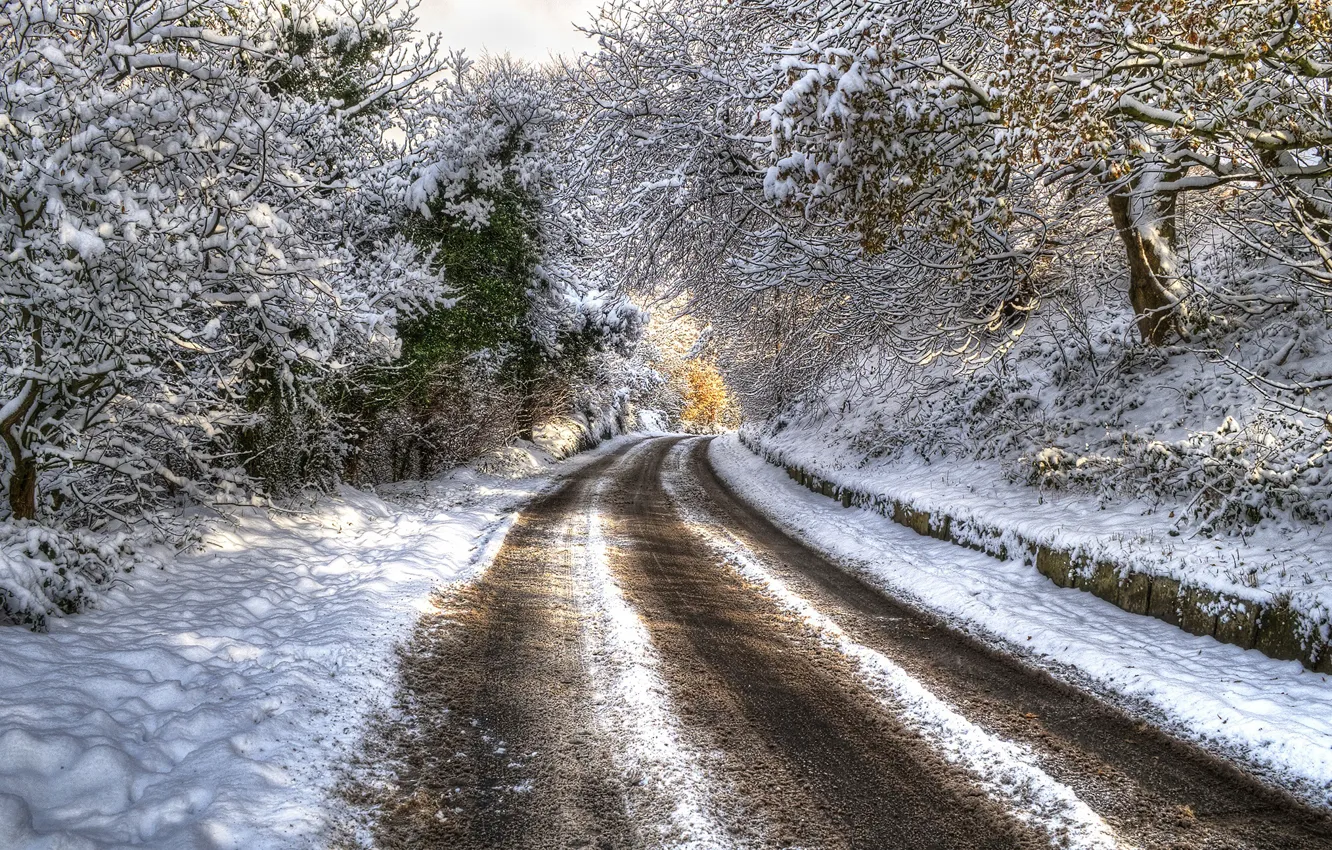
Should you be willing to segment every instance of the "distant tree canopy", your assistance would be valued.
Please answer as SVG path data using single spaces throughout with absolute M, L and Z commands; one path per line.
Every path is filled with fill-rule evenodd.
M 685 376 L 687 386 L 684 399 L 685 405 L 680 418 L 686 429 L 708 432 L 737 427 L 740 422 L 739 412 L 722 376 L 715 365 L 706 361 L 694 359 L 687 364 Z

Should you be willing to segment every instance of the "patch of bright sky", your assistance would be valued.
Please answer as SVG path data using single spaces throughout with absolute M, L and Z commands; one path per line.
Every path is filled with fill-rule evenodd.
M 554 54 L 575 55 L 592 47 L 593 42 L 576 29 L 575 23 L 585 25 L 590 17 L 602 4 L 602 0 L 422 0 L 417 12 L 420 19 L 419 27 L 423 32 L 440 32 L 446 47 L 464 50 L 475 59 L 485 53 L 496 54 L 510 53 L 514 57 L 540 63 Z

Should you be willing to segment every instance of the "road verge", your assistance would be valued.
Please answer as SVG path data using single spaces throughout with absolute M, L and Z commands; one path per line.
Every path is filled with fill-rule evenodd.
M 925 508 L 891 492 L 862 490 L 832 481 L 825 473 L 768 448 L 752 434 L 741 431 L 739 441 L 758 457 L 785 470 L 790 478 L 811 491 L 841 502 L 843 506 L 871 510 L 924 536 L 953 543 L 1005 560 L 1017 560 L 1035 569 L 1059 587 L 1080 589 L 1131 613 L 1154 617 L 1196 635 L 1205 636 L 1246 649 L 1254 649 L 1277 660 L 1294 660 L 1319 673 L 1332 673 L 1332 647 L 1320 624 L 1279 598 L 1264 603 L 1189 583 L 1186 579 L 1143 572 L 1126 563 L 1035 537 L 958 513 Z

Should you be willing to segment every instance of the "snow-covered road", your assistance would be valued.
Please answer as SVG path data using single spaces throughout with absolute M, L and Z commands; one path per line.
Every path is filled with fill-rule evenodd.
M 1084 688 L 1088 675 L 1050 676 L 1031 654 L 990 637 L 977 639 L 963 618 L 926 611 L 922 594 L 896 600 L 857 574 L 866 564 L 835 563 L 755 510 L 750 499 L 822 545 L 849 529 L 728 439 L 706 440 L 652 440 L 608 458 L 528 508 L 492 567 L 419 634 L 412 656 L 429 660 L 407 679 L 407 703 L 423 706 L 416 723 L 389 728 L 386 748 L 407 769 L 373 795 L 377 846 L 524 847 L 699 847 L 1323 847 L 1332 840 L 1328 817 Z M 903 572 L 915 561 L 923 575 L 937 575 L 939 553 L 896 544 L 897 528 L 879 518 L 883 527 L 855 526 L 854 546 Z M 1062 625 L 1046 613 L 1047 632 Z M 1170 720 L 1158 705 L 1151 717 Z
M 1332 784 L 1332 687 L 1311 673 L 1121 612 L 1085 594 L 1041 585 L 1040 577 L 809 494 L 729 438 L 622 440 L 564 465 L 565 478 L 492 479 L 469 473 L 375 497 L 349 491 L 298 518 L 249 517 L 212 539 L 212 549 L 157 575 L 138 577 L 97 611 L 59 623 L 50 635 L 0 630 L 0 848 L 500 848 L 1201 847 L 1332 847 L 1326 795 Z

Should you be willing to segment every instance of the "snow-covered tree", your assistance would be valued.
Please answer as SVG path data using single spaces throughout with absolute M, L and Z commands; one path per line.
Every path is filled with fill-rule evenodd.
M 1306 282 L 1325 288 L 1330 281 L 1329 214 L 1332 210 L 1332 125 L 1327 106 L 1332 68 L 1332 18 L 1322 2 L 1195 3 L 1157 0 L 1108 6 L 1084 2 L 984 4 L 976 19 L 1005 39 L 1005 123 L 1026 128 L 1030 158 L 1059 181 L 1090 180 L 1104 194 L 1126 254 L 1132 301 L 1143 339 L 1159 343 L 1183 329 L 1181 304 L 1193 289 L 1180 255 L 1177 210 L 1185 194 L 1197 194 L 1226 213 L 1234 236 L 1262 249 Z
M 638 311 L 619 295 L 608 265 L 587 240 L 564 141 L 569 124 L 557 76 L 504 58 L 475 63 L 455 53 L 446 83 L 414 113 L 405 145 L 402 230 L 443 269 L 449 300 L 402 323 L 403 357 L 379 373 L 371 415 L 378 423 L 366 451 L 379 458 L 368 464 L 395 476 L 426 474 L 439 465 L 458 462 L 515 436 L 529 435 L 542 418 L 568 412 L 599 353 L 621 347 L 638 334 Z
M 248 415 L 241 442 L 247 470 L 270 490 L 289 491 L 313 485 L 328 487 L 339 479 L 353 456 L 363 421 L 367 376 L 401 356 L 400 326 L 415 317 L 444 306 L 442 277 L 430 257 L 403 234 L 402 222 L 409 211 L 410 153 L 402 140 L 419 111 L 434 95 L 437 78 L 448 62 L 436 36 L 417 37 L 414 6 L 390 0 L 304 0 L 268 11 L 280 52 L 267 71 L 265 89 L 299 114 L 291 132 L 302 141 L 303 166 L 311 181 L 298 204 L 290 207 L 289 220 L 321 252 L 325 280 L 344 303 L 362 305 L 361 320 L 343 325 L 327 369 L 297 369 L 288 383 L 271 362 L 257 370 L 245 401 Z
M 1127 260 L 1130 298 L 1143 340 L 1157 344 L 1186 331 L 1184 302 L 1192 289 L 1177 253 L 1176 210 L 1180 196 L 1226 188 L 1264 207 L 1247 221 L 1278 220 L 1277 232 L 1241 225 L 1246 237 L 1316 285 L 1326 281 L 1328 14 L 1320 3 L 1233 4 L 1145 2 L 1107 6 L 1090 2 L 844 3 L 810 8 L 775 1 L 809 33 L 786 47 L 782 65 L 791 82 L 769 113 L 781 156 L 770 168 L 769 193 L 809 210 L 824 206 L 852 212 L 867 248 L 892 250 L 941 239 L 957 250 L 953 263 L 967 295 L 986 289 L 984 269 L 1012 277 L 1016 299 L 997 299 L 996 306 L 1033 304 L 1032 272 L 1051 243 L 1063 243 L 1050 212 L 1051 191 L 1077 183 L 1104 199 Z M 1283 230 L 1302 238 L 1294 255 Z
M 178 493 L 205 501 L 249 499 L 237 438 L 257 412 L 247 401 L 263 382 L 309 396 L 309 376 L 330 373 L 347 352 L 393 348 L 384 298 L 370 295 L 366 275 L 392 270 L 379 284 L 393 292 L 400 282 L 430 298 L 428 275 L 404 252 L 352 274 L 347 253 L 360 246 L 329 241 L 315 223 L 340 207 L 335 196 L 352 184 L 329 173 L 329 124 L 347 119 L 349 106 L 284 95 L 275 81 L 294 60 L 281 46 L 287 20 L 263 7 L 224 0 L 198 0 L 173 6 L 14 1 L 0 6 L 0 86 L 0 252 L 0 438 L 8 513 L 19 520 L 54 511 L 73 511 L 94 517 L 126 519 L 138 506 Z
M 1008 202 L 1013 185 L 1001 162 L 1007 149 L 989 133 L 985 108 L 960 111 L 952 53 L 976 54 L 969 46 L 939 47 L 960 17 L 950 3 L 826 4 L 673 0 L 664 3 L 612 3 L 591 28 L 600 48 L 578 75 L 592 112 L 587 119 L 588 160 L 607 177 L 601 206 L 607 241 L 621 246 L 624 265 L 639 282 L 672 293 L 686 293 L 713 326 L 715 345 L 728 351 L 732 379 L 755 390 L 745 398 L 779 404 L 841 359 L 888 339 L 904 359 L 920 360 L 946 352 L 974 358 L 1004 344 L 1010 322 L 1019 321 L 1037 303 L 1035 279 L 1045 228 Z M 911 51 L 896 70 L 891 50 Z

